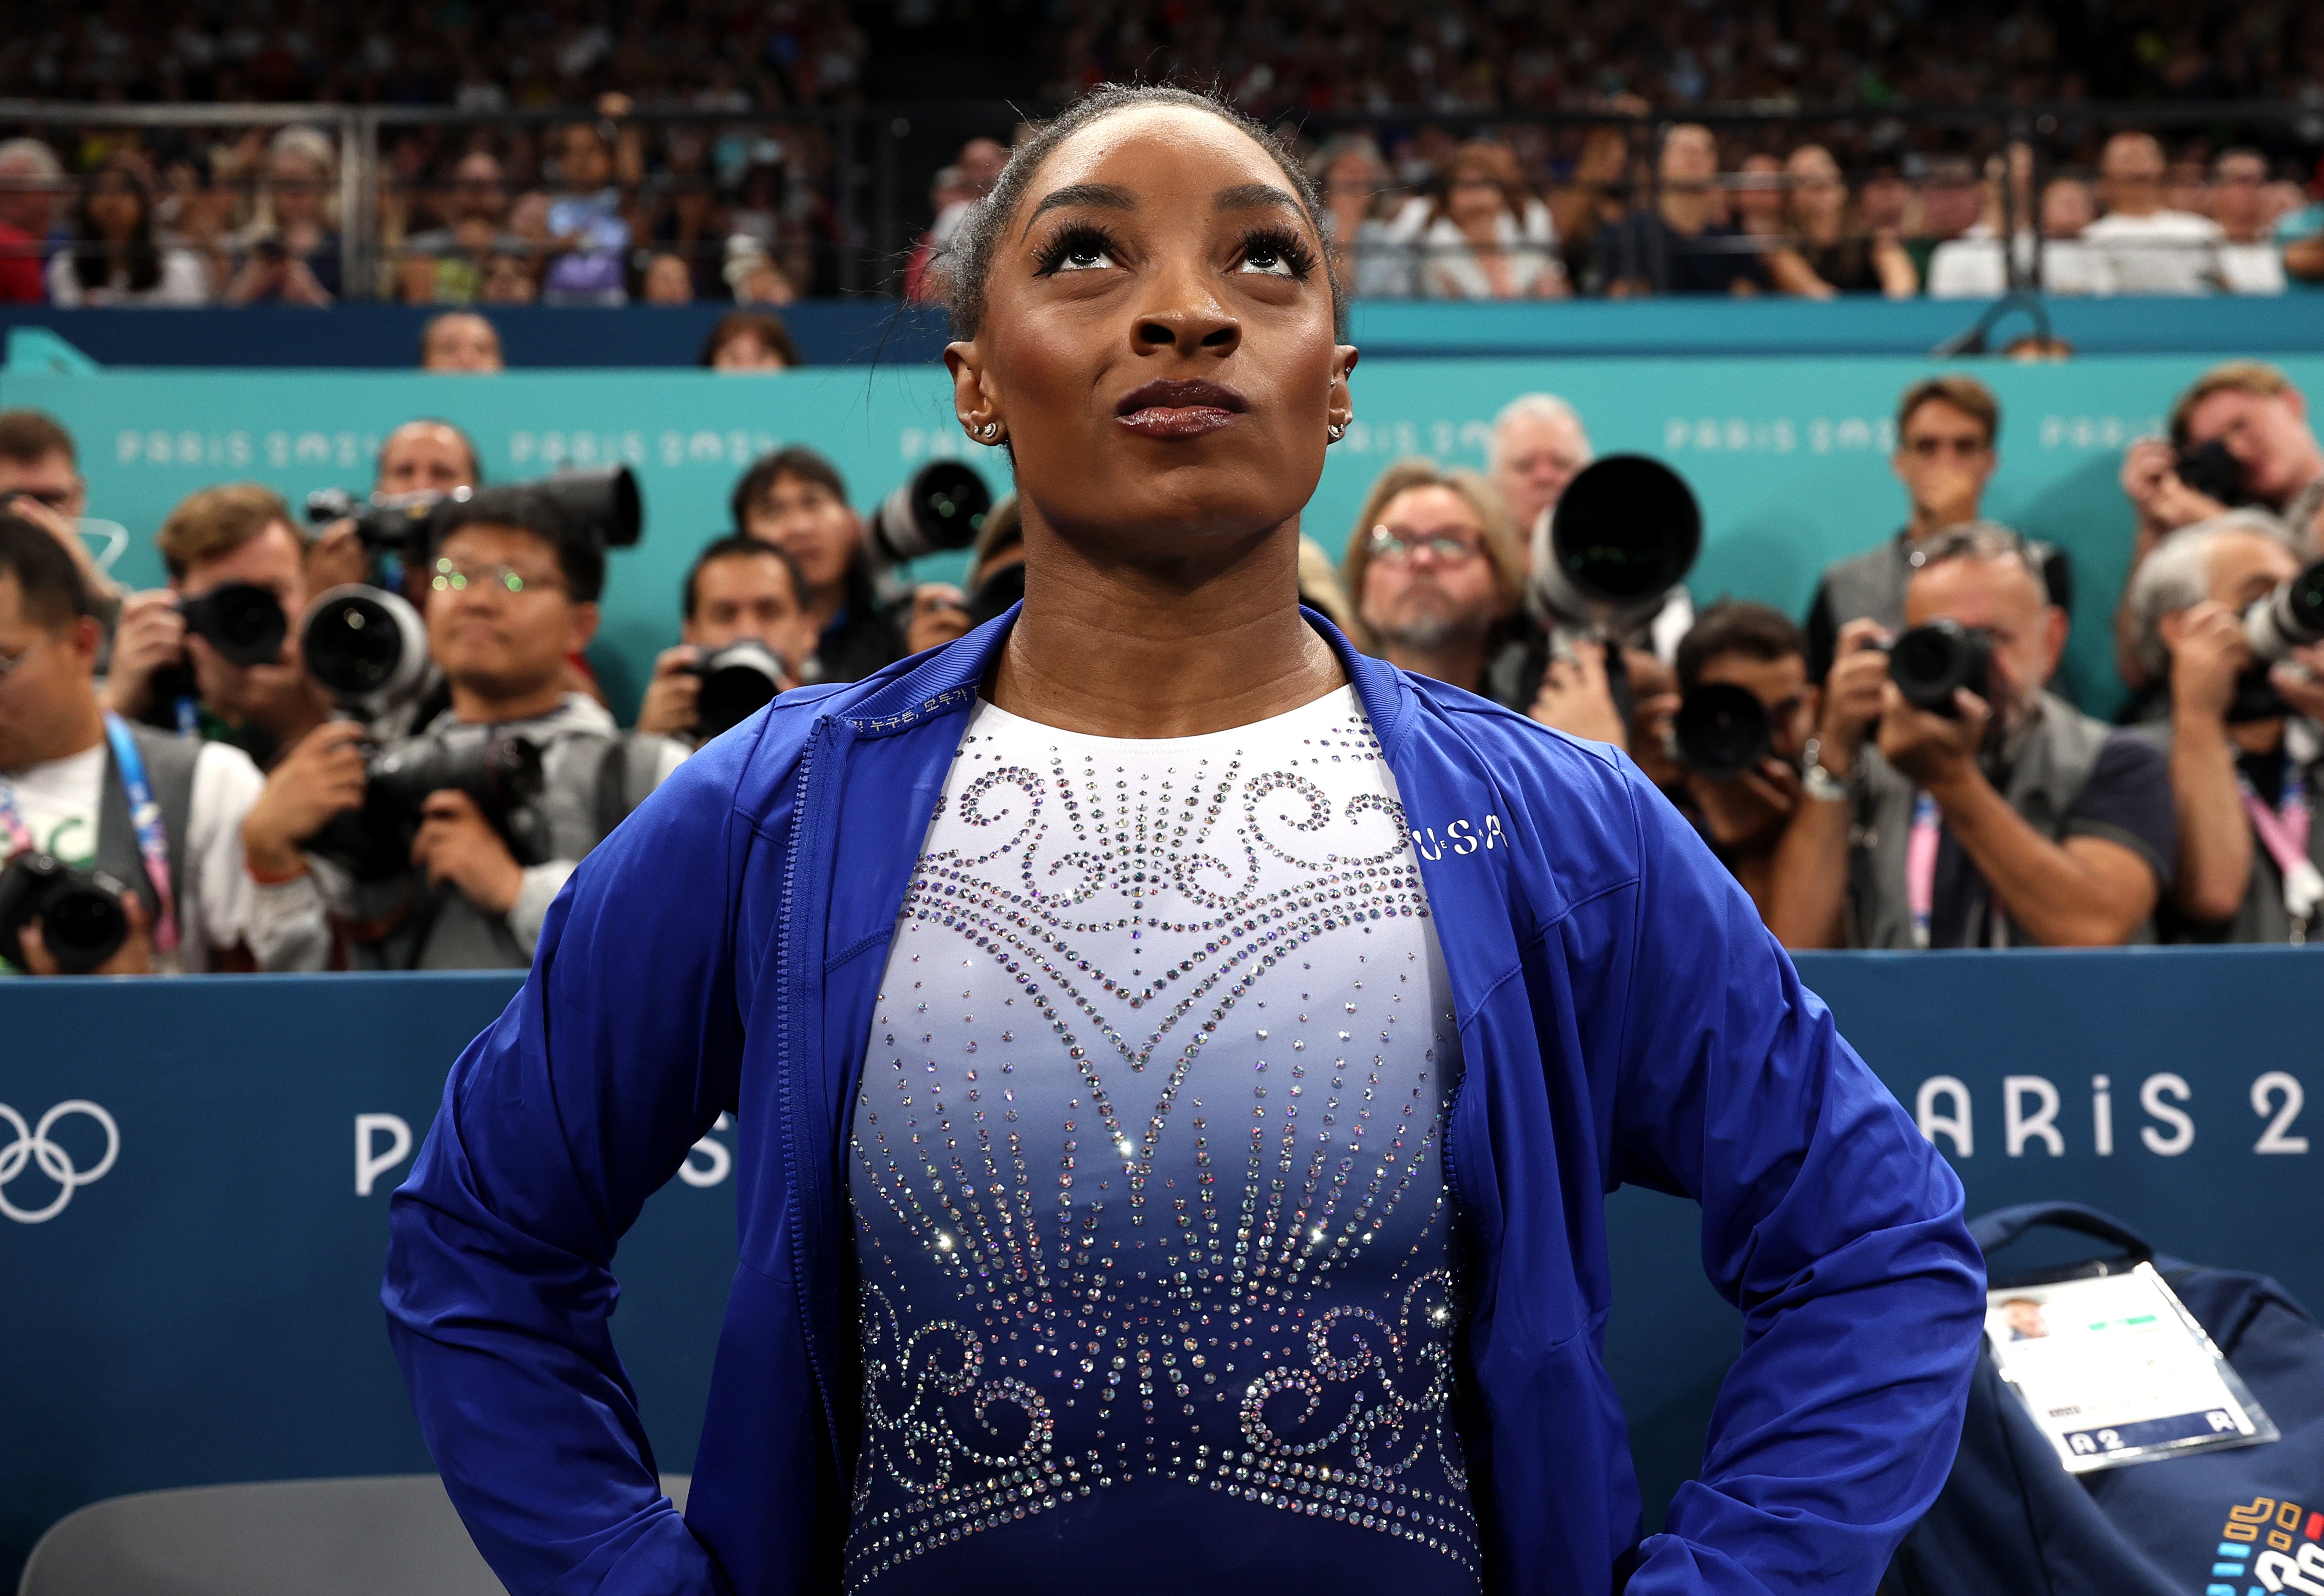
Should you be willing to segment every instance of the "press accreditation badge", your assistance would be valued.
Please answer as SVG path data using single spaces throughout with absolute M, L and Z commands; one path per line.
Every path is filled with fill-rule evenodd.
M 2077 1473 L 2277 1439 L 2279 1432 L 2201 1327 L 2151 1265 L 2142 1262 L 2126 1273 L 1989 1291 L 1985 1331 L 2002 1379 L 2015 1389 L 2069 1471 Z

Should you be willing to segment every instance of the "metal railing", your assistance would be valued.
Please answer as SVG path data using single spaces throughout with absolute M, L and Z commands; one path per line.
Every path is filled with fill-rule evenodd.
M 466 217 L 521 242 L 521 269 L 537 287 L 562 250 L 540 225 L 543 208 L 585 196 L 557 180 L 558 140 L 569 150 L 579 126 L 605 151 L 613 209 L 631 235 L 617 262 L 624 296 L 640 296 L 655 256 L 678 256 L 693 296 L 754 294 L 779 302 L 785 293 L 898 294 L 916 271 L 935 212 L 929 184 L 969 138 L 1009 140 L 1025 113 L 1003 103 L 964 101 L 764 110 L 605 106 L 502 110 L 317 105 L 92 106 L 0 100 L 0 134 L 29 134 L 62 147 L 67 199 L 109 165 L 140 168 L 154 209 L 198 213 L 210 230 L 176 240 L 205 253 L 214 277 L 235 271 L 268 192 L 264 136 L 290 126 L 313 127 L 329 139 L 337 280 L 345 298 L 415 297 L 402 272 L 421 219 L 446 220 L 452 202 L 451 170 L 465 152 L 493 153 L 503 175 L 503 211 Z M 1660 111 L 1526 109 L 1317 111 L 1277 119 L 1305 151 L 1324 150 L 1337 134 L 1362 134 L 1390 158 L 1365 209 L 1376 218 L 1399 217 L 1412 235 L 1397 243 L 1414 263 L 1540 253 L 1538 238 L 1501 244 L 1426 235 L 1416 200 L 1449 216 L 1440 178 L 1466 140 L 1486 138 L 1511 151 L 1527 190 L 1548 210 L 1579 217 L 1591 235 L 1665 206 L 1654 153 L 1663 130 L 1679 121 L 1708 126 L 1726 145 L 1709 205 L 1760 222 L 1788 209 L 1794 195 L 1781 174 L 1744 171 L 1744 155 L 1815 141 L 1831 148 L 1854 211 L 1901 184 L 1916 216 L 1975 211 L 2006 242 L 1999 246 L 2001 287 L 2040 290 L 2049 249 L 2038 209 L 2052 177 L 2086 177 L 2098 137 L 2106 130 L 2138 127 L 2209 151 L 2248 143 L 2265 152 L 2273 173 L 2312 167 L 2324 141 L 2324 109 L 2298 103 L 2099 105 L 2072 103 L 1993 106 L 1726 106 Z M 1764 254 L 1807 241 L 1785 221 L 1737 236 L 1637 227 L 1659 253 L 1637 274 L 1647 288 L 1666 284 L 1678 254 Z M 1581 258 L 1571 226 L 1556 244 L 1565 270 Z M 761 246 L 773 272 L 751 280 L 748 246 Z M 1599 292 L 1625 286 L 1617 279 L 1568 283 Z M 1996 167 L 2022 161 L 2023 178 L 2003 181 Z M 0 198 L 29 185 L 0 177 Z

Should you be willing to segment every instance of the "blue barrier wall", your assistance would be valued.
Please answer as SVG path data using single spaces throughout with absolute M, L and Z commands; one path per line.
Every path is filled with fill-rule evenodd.
M 1368 357 L 1404 356 L 1857 355 L 1923 355 L 1970 326 L 1986 307 L 1978 301 L 1886 300 L 1865 296 L 1830 302 L 1721 300 L 1480 303 L 1378 300 L 1355 305 L 1351 335 Z M 0 307 L 0 328 L 49 327 L 106 365 L 407 368 L 416 364 L 419 329 L 437 308 L 351 303 L 320 310 L 281 307 L 189 310 Z M 2048 302 L 2055 331 L 2082 354 L 2200 354 L 2218 349 L 2324 354 L 2324 291 L 2264 300 L 2060 300 Z M 732 305 L 608 309 L 486 307 L 515 368 L 689 365 L 715 320 Z M 908 364 L 936 360 L 947 335 L 940 311 L 869 299 L 807 300 L 780 310 L 812 364 Z M 2031 328 L 2028 318 L 2014 313 L 1997 331 L 1996 348 Z
M 10 1305 L 0 1348 L 0 1590 L 43 1527 L 78 1505 L 130 1490 L 229 1481 L 425 1470 L 429 1466 L 387 1347 L 377 1297 L 388 1195 L 432 1115 L 447 1063 L 512 991 L 513 978 L 496 974 L 6 983 L 0 999 L 0 1250 Z M 2301 949 L 2148 950 L 2106 954 L 1825 955 L 1799 961 L 1853 1040 L 1909 1109 L 1919 1107 L 1968 1187 L 1972 1213 L 2032 1198 L 2076 1198 L 2109 1210 L 2180 1256 L 2274 1273 L 2310 1302 L 2324 1301 L 2324 1186 L 2315 1176 L 2303 1083 L 2313 1076 L 2313 955 Z M 1651 1524 L 1696 1462 L 1717 1384 L 1737 1348 L 1738 1317 L 1702 1281 L 1692 1205 L 1652 1193 L 1623 1192 L 1609 1205 L 1617 1297 L 1606 1357 L 1629 1416 Z M 663 1468 L 690 1468 L 735 1243 L 729 1132 L 714 1132 L 622 1246 L 616 1333 Z M 67 1190 L 39 1160 L 8 1163 L 14 1114 L 85 1175 L 102 1167 L 111 1126 L 118 1154 L 101 1175 Z M 2092 1079 L 2107 1080 L 2103 1139 Z
M 961 437 L 941 367 L 818 368 L 753 379 L 694 372 L 512 373 L 492 380 L 396 372 L 106 371 L 88 375 L 0 374 L 0 403 L 35 405 L 58 416 L 79 439 L 94 514 L 125 522 L 136 542 L 119 571 L 140 585 L 161 579 L 150 534 L 183 494 L 217 481 L 255 477 L 297 499 L 318 486 L 367 487 L 381 437 L 413 415 L 443 415 L 472 431 L 493 480 L 528 477 L 558 465 L 631 461 L 644 484 L 649 528 L 641 547 L 612 557 L 598 666 L 618 709 L 632 706 L 657 650 L 675 641 L 678 583 L 695 550 L 727 525 L 726 495 L 750 460 L 783 442 L 805 442 L 833 457 L 865 510 L 911 468 L 938 455 L 972 457 L 997 490 L 1007 484 L 1006 458 Z M 1914 380 L 1963 364 L 1900 357 L 1366 359 L 1353 379 L 1357 420 L 1328 461 L 1304 524 L 1329 550 L 1341 550 L 1370 482 L 1400 454 L 1481 466 L 1492 415 L 1516 393 L 1546 387 L 1578 404 L 1601 452 L 1639 450 L 1668 460 L 1692 482 L 1706 511 L 1706 549 L 1690 584 L 1700 601 L 1731 593 L 1801 613 L 1821 566 L 1894 533 L 1905 511 L 1889 466 L 1895 398 Z M 2006 416 L 1987 512 L 2071 551 L 2079 582 L 2065 685 L 2088 706 L 2104 713 L 2116 700 L 2107 621 L 2128 558 L 2130 515 L 2116 484 L 2123 447 L 2161 427 L 2172 400 L 2211 356 L 2114 356 L 2040 366 L 1993 362 L 1974 368 L 2000 395 Z M 2324 392 L 2324 355 L 2283 362 L 2309 392 Z M 930 564 L 929 575 L 955 574 L 957 559 Z

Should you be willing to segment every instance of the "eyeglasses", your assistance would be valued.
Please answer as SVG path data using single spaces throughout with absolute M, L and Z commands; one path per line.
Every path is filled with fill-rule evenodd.
M 1439 563 L 1454 564 L 1479 557 L 1482 552 L 1479 543 L 1449 534 L 1425 534 L 1377 524 L 1369 534 L 1369 549 L 1373 558 L 1400 563 L 1425 550 Z
M 553 591 L 557 585 L 551 577 L 528 576 L 505 563 L 476 567 L 464 567 L 448 558 L 440 558 L 435 561 L 431 587 L 436 592 L 460 592 L 474 586 L 496 588 L 514 595 L 530 591 Z

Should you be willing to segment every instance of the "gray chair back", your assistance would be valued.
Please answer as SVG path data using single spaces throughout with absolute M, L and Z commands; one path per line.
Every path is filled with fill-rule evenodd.
M 23 1571 L 17 1596 L 500 1596 L 503 1587 L 479 1555 L 436 1475 L 413 1475 L 240 1484 L 146 1492 L 94 1503 L 69 1515 L 42 1535 Z M 691 1478 L 669 1474 L 662 1487 L 682 1510 Z

